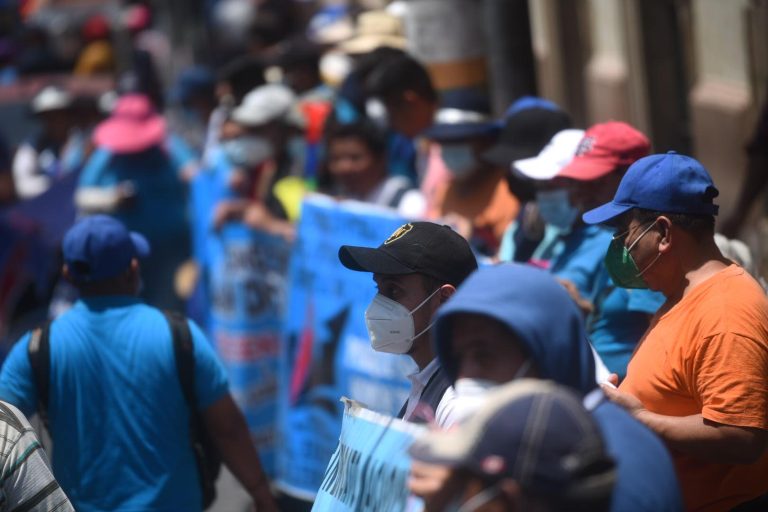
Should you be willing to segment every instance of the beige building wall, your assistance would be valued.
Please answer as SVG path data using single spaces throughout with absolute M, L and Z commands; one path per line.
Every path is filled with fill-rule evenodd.
M 692 47 L 679 49 L 692 63 L 692 70 L 685 69 L 681 76 L 691 71 L 690 83 L 680 84 L 688 93 L 689 129 L 693 153 L 710 170 L 720 190 L 721 218 L 726 217 L 736 200 L 746 164 L 744 146 L 754 127 L 758 95 L 750 73 L 749 8 L 756 0 L 690 0 L 691 21 L 686 20 L 681 37 L 692 34 Z M 586 0 L 582 7 L 587 10 L 583 46 L 589 51 L 582 77 L 567 76 L 563 54 L 564 46 L 573 42 L 564 40 L 558 27 L 562 27 L 563 5 L 571 0 L 529 0 L 533 42 L 540 94 L 568 108 L 573 99 L 566 88 L 571 87 L 574 79 L 584 80 L 584 121 L 588 124 L 613 119 L 627 121 L 646 133 L 653 140 L 648 81 L 654 79 L 646 69 L 646 44 L 654 41 L 654 33 L 644 33 L 641 25 L 643 0 Z M 671 95 L 663 101 L 681 101 Z
M 568 82 L 564 74 L 564 68 L 562 59 L 560 35 L 558 29 L 558 17 L 557 0 L 529 0 L 529 9 L 531 20 L 532 46 L 535 60 L 539 92 L 540 96 L 551 100 L 559 105 L 564 105 L 566 101 L 565 88 Z
M 624 120 L 647 132 L 648 121 L 647 108 L 643 96 L 645 88 L 643 79 L 640 32 L 637 23 L 635 0 L 587 0 L 580 5 L 585 12 L 580 20 L 563 20 L 563 3 L 573 0 L 529 0 L 534 54 L 536 61 L 540 95 L 574 111 L 573 96 L 565 89 L 574 86 L 574 80 L 583 80 L 584 94 L 579 110 L 584 110 L 584 127 L 594 123 L 610 120 Z M 567 73 L 563 52 L 564 46 L 575 43 L 564 39 L 560 28 L 563 23 L 578 23 L 583 30 L 581 46 L 587 52 L 585 68 L 582 75 L 576 76 Z
M 611 120 L 631 121 L 631 114 L 629 96 L 629 72 L 624 25 L 624 2 L 611 0 L 592 0 L 588 2 L 590 25 L 591 52 L 586 71 L 586 95 L 589 124 Z
M 690 93 L 691 127 L 695 155 L 710 172 L 720 191 L 719 202 L 721 206 L 720 219 L 725 218 L 733 208 L 743 177 L 746 161 L 744 147 L 754 126 L 755 119 L 754 96 L 750 82 L 747 40 L 747 11 L 749 0 L 692 0 L 694 47 L 694 57 L 696 68 L 695 83 Z

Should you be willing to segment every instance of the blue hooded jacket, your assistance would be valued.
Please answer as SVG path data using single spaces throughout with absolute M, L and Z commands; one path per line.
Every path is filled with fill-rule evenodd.
M 518 264 L 501 264 L 482 268 L 470 275 L 446 304 L 438 310 L 434 328 L 435 349 L 441 364 L 453 383 L 458 378 L 458 363 L 452 356 L 452 321 L 457 314 L 472 313 L 496 319 L 512 331 L 530 354 L 541 378 L 548 379 L 575 389 L 587 396 L 585 403 L 602 430 L 608 449 L 617 464 L 618 474 L 612 500 L 611 512 L 673 512 L 683 510 L 682 499 L 671 458 L 664 445 L 656 435 L 618 406 L 605 400 L 595 381 L 594 359 L 586 336 L 582 314 L 563 287 L 548 272 Z
M 515 264 L 504 264 L 483 268 L 472 274 L 451 299 L 438 310 L 435 325 L 436 352 L 451 381 L 456 381 L 458 369 L 456 362 L 451 359 L 451 318 L 458 313 L 474 313 L 490 317 L 504 324 L 514 333 L 533 359 L 542 379 L 550 379 L 586 394 L 596 387 L 594 358 L 587 340 L 582 314 L 567 292 L 549 273 L 532 267 Z

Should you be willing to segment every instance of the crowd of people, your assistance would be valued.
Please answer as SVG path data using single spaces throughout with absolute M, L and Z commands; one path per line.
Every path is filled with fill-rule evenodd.
M 36 277 L 37 301 L 9 300 L 4 276 L 2 336 L 14 338 L 0 372 L 1 508 L 9 510 L 200 510 L 212 500 L 208 486 L 218 472 L 210 446 L 248 493 L 259 510 L 310 510 L 312 502 L 271 487 L 243 415 L 229 390 L 226 372 L 206 333 L 210 311 L 208 241 L 232 222 L 294 243 L 304 198 L 315 193 L 389 210 L 407 221 L 378 247 L 339 245 L 338 262 L 351 271 L 372 273 L 376 294 L 364 315 L 373 351 L 409 356 L 418 368 L 397 418 L 430 427 L 409 449 L 413 462 L 409 487 L 429 511 L 755 511 L 768 509 L 768 303 L 764 283 L 746 246 L 715 232 L 718 190 L 706 168 L 692 156 L 653 150 L 653 140 L 625 121 L 605 120 L 579 128 L 559 105 L 535 96 L 518 97 L 501 116 L 493 116 L 487 94 L 477 88 L 437 91 L 426 67 L 407 51 L 401 9 L 352 12 L 333 5 L 317 12 L 306 24 L 287 21 L 286 3 L 266 1 L 259 5 L 245 47 L 233 55 L 231 41 L 219 49 L 224 65 L 189 65 L 168 83 L 169 39 L 153 26 L 150 4 L 127 3 L 118 18 L 97 12 L 81 20 L 79 49 L 68 61 L 56 56 L 42 29 L 28 22 L 23 32 L 0 39 L 0 83 L 10 85 L 40 72 L 109 77 L 115 88 L 87 94 L 57 80 L 38 88 L 28 106 L 38 130 L 10 148 L 0 144 L 0 196 L 4 231 L 38 237 L 20 212 L 53 204 L 52 217 L 67 217 L 50 267 Z M 51 461 L 25 416 L 38 414 L 55 447 Z M 129 52 L 114 42 L 126 35 Z

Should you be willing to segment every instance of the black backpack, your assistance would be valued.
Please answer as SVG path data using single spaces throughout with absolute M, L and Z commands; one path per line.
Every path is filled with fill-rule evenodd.
M 192 338 L 186 318 L 175 312 L 163 311 L 172 333 L 177 371 L 183 394 L 190 411 L 190 443 L 193 451 L 201 485 L 203 508 L 209 507 L 216 497 L 215 482 L 221 469 L 221 458 L 204 424 L 202 416 L 196 406 L 195 392 L 194 357 Z M 28 349 L 28 355 L 33 373 L 38 397 L 37 409 L 45 428 L 49 430 L 47 410 L 48 408 L 50 369 L 50 321 L 32 332 Z

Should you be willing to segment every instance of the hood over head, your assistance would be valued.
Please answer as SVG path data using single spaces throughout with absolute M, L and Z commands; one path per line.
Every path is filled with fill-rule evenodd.
M 595 388 L 594 358 L 587 340 L 582 314 L 565 289 L 547 272 L 528 266 L 516 264 L 501 264 L 482 268 L 469 276 L 447 303 L 438 310 L 434 330 L 434 340 L 439 360 L 454 383 L 458 376 L 458 366 L 452 355 L 452 321 L 455 316 L 462 313 L 483 315 L 501 322 L 515 334 L 532 358 L 542 377 L 570 387 L 584 394 Z

